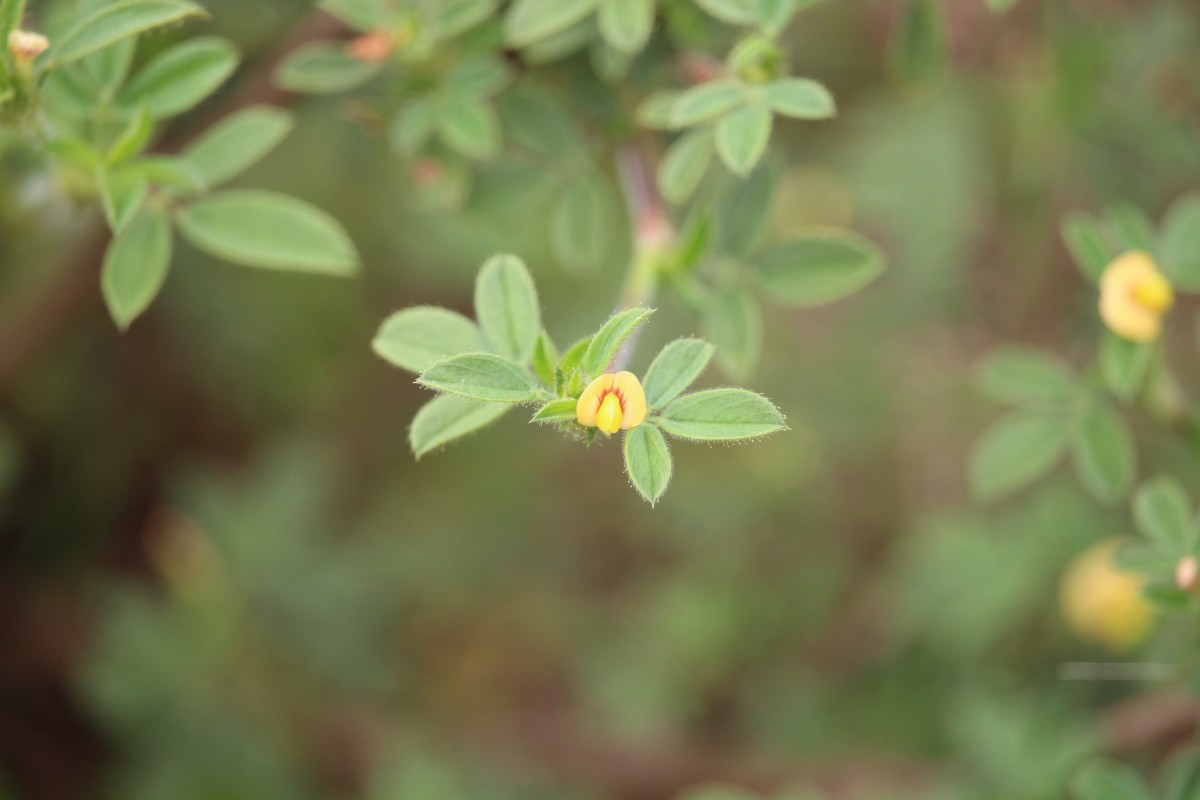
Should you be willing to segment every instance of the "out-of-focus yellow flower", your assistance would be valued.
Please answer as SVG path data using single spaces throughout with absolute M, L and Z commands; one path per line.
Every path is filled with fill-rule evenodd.
M 605 374 L 592 381 L 578 399 L 576 407 L 577 420 L 581 425 L 598 428 L 608 436 L 619 430 L 628 430 L 642 423 L 646 415 L 646 401 L 644 391 L 637 377 L 629 372 L 624 371 L 613 374 Z
M 1115 563 L 1115 554 L 1122 540 L 1110 539 L 1091 547 L 1076 558 L 1066 569 L 1060 587 L 1060 607 L 1069 628 L 1082 640 L 1102 645 L 1113 651 L 1125 651 L 1139 644 L 1150 630 L 1154 607 L 1140 594 L 1145 579 L 1138 574 L 1120 570 Z
M 1174 302 L 1174 291 L 1170 283 L 1161 273 L 1150 255 L 1141 251 L 1130 251 L 1119 256 L 1106 267 L 1100 279 L 1100 298 L 1099 307 L 1101 318 L 1113 332 L 1126 339 L 1137 342 L 1145 342 L 1157 339 L 1160 335 L 1162 318 Z
M 29 62 L 48 49 L 50 42 L 44 35 L 17 29 L 11 31 L 8 37 L 7 45 L 10 53 L 18 62 Z

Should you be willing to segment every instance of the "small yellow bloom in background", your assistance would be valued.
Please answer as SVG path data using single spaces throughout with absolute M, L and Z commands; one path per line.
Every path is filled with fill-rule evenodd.
M 1100 279 L 1100 315 L 1107 326 L 1116 334 L 1131 341 L 1144 342 L 1155 340 L 1160 336 L 1162 318 L 1174 303 L 1174 291 L 1170 283 L 1161 273 L 1150 255 L 1140 251 L 1130 251 L 1119 256 L 1106 267 Z
M 629 372 L 624 371 L 613 374 L 605 374 L 593 380 L 580 396 L 576 406 L 577 421 L 581 425 L 598 428 L 608 436 L 619 430 L 628 430 L 642 423 L 646 415 L 646 401 L 644 391 L 637 377 Z
M 1114 652 L 1126 651 L 1140 643 L 1148 633 L 1153 619 L 1153 606 L 1140 593 L 1146 580 L 1141 575 L 1120 570 L 1115 563 L 1116 552 L 1123 540 L 1110 539 L 1091 547 L 1076 558 L 1066 569 L 1060 587 L 1060 607 L 1069 628 L 1081 640 L 1102 645 Z
M 50 42 L 44 35 L 17 29 L 10 32 L 7 43 L 10 54 L 18 61 L 31 61 L 49 48 Z

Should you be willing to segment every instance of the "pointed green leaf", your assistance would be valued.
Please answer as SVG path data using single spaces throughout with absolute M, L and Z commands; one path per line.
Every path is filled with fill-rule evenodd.
M 449 147 L 472 159 L 487 160 L 495 157 L 500 148 L 501 130 L 495 111 L 487 101 L 468 97 L 450 97 L 440 104 L 437 117 L 438 129 L 443 140 Z
M 106 162 L 109 167 L 120 165 L 134 156 L 141 150 L 148 140 L 152 131 L 153 119 L 148 109 L 144 105 L 136 112 L 123 132 L 111 146 L 106 156 Z
M 102 293 L 112 318 L 122 330 L 126 329 L 151 303 L 162 287 L 169 268 L 171 253 L 171 234 L 169 220 L 162 212 L 148 211 L 140 214 L 113 240 L 106 253 L 101 272 Z
M 117 102 L 128 108 L 147 107 L 154 118 L 163 118 L 175 115 L 192 108 L 218 89 L 235 70 L 239 60 L 238 50 L 228 41 L 217 37 L 201 37 L 185 41 L 159 54 L 137 73 L 120 93 Z
M 409 442 L 414 455 L 418 458 L 457 439 L 474 432 L 490 424 L 512 408 L 510 404 L 484 402 L 448 395 L 440 395 L 427 402 L 415 415 L 409 433 Z
M 775 406 L 763 396 L 743 389 L 723 388 L 702 391 L 682 396 L 670 403 L 662 412 L 660 427 L 667 433 L 680 438 L 705 441 L 734 441 L 761 437 L 786 428 L 783 416 Z
M 692 384 L 709 364 L 714 352 L 713 346 L 703 340 L 692 338 L 681 338 L 670 343 L 661 350 L 647 370 L 643 383 L 648 409 L 653 410 L 661 409 Z
M 393 119 L 389 132 L 390 141 L 400 154 L 407 156 L 415 155 L 430 139 L 437 124 L 437 107 L 430 98 L 419 98 L 403 106 Z
M 498 5 L 498 0 L 445 0 L 440 5 L 436 21 L 439 38 L 443 40 L 457 36 L 487 20 L 493 15 Z
M 1062 417 L 1052 414 L 1022 412 L 1010 415 L 999 420 L 986 430 L 973 450 L 970 466 L 970 482 L 972 493 L 982 501 L 997 500 L 1029 485 L 1048 472 L 1062 457 L 1068 441 L 1068 424 Z
M 1133 510 L 1135 520 L 1142 535 L 1163 550 L 1177 558 L 1190 553 L 1195 545 L 1195 530 L 1191 520 L 1192 516 L 1191 504 L 1181 484 L 1173 477 L 1163 476 L 1144 483 L 1135 496 Z
M 418 306 L 396 312 L 385 320 L 372 342 L 372 348 L 377 355 L 403 369 L 419 373 L 438 361 L 450 356 L 466 352 L 477 352 L 486 349 L 482 331 L 473 321 L 454 311 L 434 306 Z
M 688 132 L 672 143 L 661 162 L 657 174 L 657 183 L 665 199 L 676 205 L 686 202 L 693 194 L 709 169 L 715 152 L 715 145 L 711 131 L 703 127 Z
M 110 229 L 116 234 L 122 231 L 141 207 L 147 195 L 148 187 L 145 179 L 119 172 L 104 172 L 99 181 L 102 206 Z
M 640 307 L 634 307 L 618 313 L 608 320 L 595 335 L 590 342 L 582 360 L 582 366 L 585 373 L 593 378 L 603 374 L 622 344 L 637 328 L 647 320 L 654 310 Z
M 1200 192 L 1191 192 L 1181 196 L 1171 204 L 1165 215 L 1159 239 L 1159 247 L 1164 271 L 1178 288 L 1187 291 L 1200 291 Z
M 638 493 L 653 506 L 665 492 L 670 482 L 673 469 L 672 458 L 667 444 L 661 432 L 651 424 L 642 424 L 631 429 L 625 434 L 623 451 L 627 475 Z
M 982 392 L 996 400 L 1006 403 L 1057 406 L 1069 404 L 1077 395 L 1079 390 L 1076 378 L 1069 368 L 1059 360 L 1043 351 L 1028 347 L 1008 346 L 989 353 L 976 371 L 976 382 Z
M 453 356 L 433 364 L 418 377 L 417 383 L 434 390 L 478 400 L 511 403 L 531 402 L 537 398 L 538 391 L 535 379 L 517 363 L 489 353 L 468 353 Z
M 730 81 L 718 80 L 699 84 L 684 91 L 673 102 L 670 113 L 670 123 L 673 128 L 689 127 L 725 114 L 746 102 L 748 96 L 744 87 Z
M 774 300 L 798 307 L 819 305 L 842 299 L 860 290 L 877 278 L 884 271 L 883 255 L 873 243 L 855 234 L 840 233 L 834 235 L 800 237 L 771 248 L 757 259 L 762 286 Z
M 275 83 L 280 87 L 291 92 L 321 94 L 342 92 L 358 87 L 373 77 L 381 70 L 381 65 L 353 58 L 343 43 L 323 42 L 313 42 L 296 48 L 281 62 L 274 75 Z
M 1114 503 L 1127 495 L 1134 479 L 1136 455 L 1132 434 L 1123 418 L 1113 408 L 1097 407 L 1089 411 L 1080 422 L 1074 436 L 1073 447 L 1076 471 L 1081 483 L 1101 502 Z
M 534 350 L 532 362 L 535 373 L 545 386 L 554 392 L 557 388 L 556 371 L 559 358 L 556 347 L 544 329 L 538 337 Z
M 902 82 L 916 86 L 932 84 L 940 78 L 944 69 L 945 57 L 943 22 L 940 7 L 935 0 L 909 0 L 908 5 L 899 20 L 893 35 L 890 58 L 893 71 Z
M 336 275 L 350 275 L 358 268 L 358 257 L 353 244 L 339 222 L 322 210 L 304 201 L 285 195 L 259 190 L 230 190 L 208 195 L 183 208 L 178 215 L 179 230 L 192 244 L 210 254 L 234 263 L 261 268 L 291 270 Z
M 1119 254 L 1103 228 L 1095 219 L 1081 212 L 1070 212 L 1064 218 L 1061 225 L 1061 233 L 1063 240 L 1077 265 L 1086 277 L 1097 283 L 1106 266 Z
M 556 399 L 541 407 L 534 415 L 531 421 L 542 423 L 556 423 L 571 422 L 576 420 L 576 411 L 577 401 L 572 399 Z
M 209 15 L 204 8 L 186 0 L 123 0 L 108 4 L 82 19 L 54 42 L 47 56 L 48 63 L 54 67 L 59 67 L 143 32 L 191 17 L 203 17 Z
M 606 41 L 617 50 L 632 53 L 640 51 L 645 45 L 650 36 L 654 21 L 655 11 L 654 0 L 601 0 L 598 17 L 599 28 Z
M 763 106 L 755 106 L 736 110 L 723 117 L 716 129 L 716 150 L 723 163 L 735 174 L 744 177 L 750 173 L 761 158 L 769 141 L 772 127 L 772 115 L 770 109 Z
M 183 157 L 199 172 L 207 186 L 212 187 L 229 180 L 247 169 L 274 149 L 290 132 L 294 125 L 293 115 L 285 110 L 267 106 L 252 106 L 230 115 L 205 132 L 183 152 Z
M 1129 401 L 1139 394 L 1144 384 L 1153 360 L 1156 344 L 1132 342 L 1111 332 L 1105 332 L 1101 343 L 1100 358 L 1101 373 L 1106 385 L 1115 396 L 1124 401 Z
M 1151 796 L 1142 780 L 1135 770 L 1125 765 L 1105 760 L 1098 759 L 1088 764 L 1078 772 L 1072 782 L 1073 797 L 1077 800 L 1151 800 Z
M 599 0 L 516 0 L 509 9 L 504 21 L 505 40 L 510 47 L 522 48 L 562 32 L 589 16 L 597 7 Z
M 763 323 L 761 310 L 758 299 L 748 291 L 737 287 L 718 290 L 708 297 L 702 308 L 705 333 L 715 346 L 717 361 L 724 373 L 737 381 L 745 380 L 756 368 L 761 354 L 763 335 Z
M 488 341 L 496 352 L 521 364 L 529 363 L 541 329 L 540 308 L 534 282 L 525 265 L 518 257 L 510 255 L 497 255 L 488 260 L 481 269 L 476 280 L 474 298 L 476 317 Z
M 800 78 L 788 78 L 773 82 L 766 88 L 766 99 L 772 110 L 781 115 L 798 119 L 824 119 L 836 115 L 836 104 L 833 97 L 825 87 L 816 81 Z
M 613 246 L 619 221 L 618 201 L 608 181 L 599 173 L 589 171 L 568 182 L 553 208 L 550 221 L 551 242 L 557 261 L 569 272 L 580 273 L 597 271 L 607 263 Z

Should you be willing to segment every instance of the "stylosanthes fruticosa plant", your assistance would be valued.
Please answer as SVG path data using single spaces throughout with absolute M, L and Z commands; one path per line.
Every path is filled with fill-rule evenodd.
M 417 458 L 492 423 L 518 405 L 534 408 L 530 422 L 553 426 L 565 434 L 587 442 L 622 432 L 625 469 L 634 488 L 652 505 L 660 499 L 669 485 L 674 465 L 666 437 L 699 441 L 737 442 L 758 438 L 785 429 L 783 414 L 767 399 L 743 388 L 721 388 L 685 393 L 712 360 L 714 347 L 701 339 L 681 338 L 663 347 L 641 379 L 620 367 L 622 349 L 654 310 L 636 306 L 615 314 L 592 335 L 574 343 L 561 354 L 542 326 L 536 289 L 526 266 L 515 256 L 499 254 L 484 264 L 477 277 L 475 296 L 476 321 L 444 308 L 420 306 L 396 312 L 383 323 L 372 344 L 376 353 L 395 365 L 418 374 L 417 383 L 438 393 L 416 414 L 410 429 L 410 444 Z

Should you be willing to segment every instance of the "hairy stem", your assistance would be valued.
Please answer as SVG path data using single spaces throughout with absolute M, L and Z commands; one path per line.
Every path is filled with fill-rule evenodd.
M 657 189 L 650 147 L 644 140 L 635 140 L 624 145 L 617 154 L 618 172 L 633 230 L 633 249 L 628 270 L 613 314 L 633 306 L 647 306 L 652 303 L 657 290 L 664 252 L 672 244 L 675 235 L 664 203 Z M 610 371 L 619 371 L 627 366 L 636 347 L 638 331 L 622 344 L 610 366 Z

